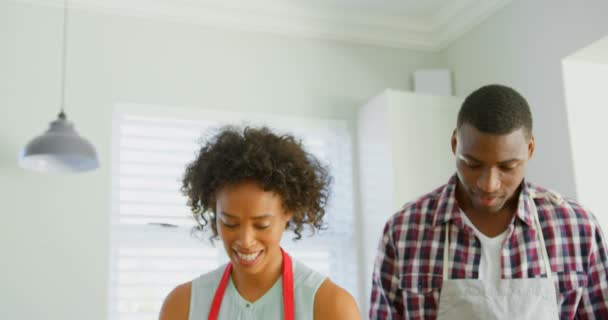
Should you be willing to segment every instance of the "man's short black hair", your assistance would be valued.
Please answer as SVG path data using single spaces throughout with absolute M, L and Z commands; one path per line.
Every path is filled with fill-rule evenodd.
M 512 88 L 501 85 L 493 84 L 479 88 L 468 96 L 463 103 L 459 112 L 457 122 L 457 128 L 461 128 L 462 125 L 468 124 L 480 131 L 486 133 L 500 135 L 508 134 L 523 127 L 527 138 L 531 137 L 532 133 L 532 115 L 528 104 L 525 98 Z

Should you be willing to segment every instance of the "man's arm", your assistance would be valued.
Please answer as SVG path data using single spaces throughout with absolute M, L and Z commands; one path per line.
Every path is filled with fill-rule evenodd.
M 369 313 L 370 319 L 403 319 L 404 315 L 404 310 L 403 301 L 399 287 L 399 280 L 398 259 L 392 235 L 392 225 L 390 220 L 385 225 L 382 238 L 378 249 L 372 277 L 372 287 L 370 309 Z
M 594 237 L 589 258 L 589 268 L 587 274 L 587 285 L 583 290 L 581 299 L 577 309 L 577 318 L 582 319 L 608 319 L 608 254 L 604 235 L 601 230 L 597 221 L 594 216 L 590 213 L 594 226 Z

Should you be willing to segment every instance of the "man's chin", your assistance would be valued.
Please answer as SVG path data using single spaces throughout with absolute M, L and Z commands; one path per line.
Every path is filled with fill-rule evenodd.
M 503 206 L 503 204 L 502 203 L 498 203 L 491 205 L 485 205 L 481 203 L 478 202 L 476 208 L 477 206 L 478 211 L 483 212 L 485 212 L 491 214 L 498 214 L 501 210 Z

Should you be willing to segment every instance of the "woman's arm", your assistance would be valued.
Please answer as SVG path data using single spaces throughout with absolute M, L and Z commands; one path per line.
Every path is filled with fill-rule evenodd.
M 159 315 L 159 320 L 188 320 L 189 314 L 190 301 L 191 291 L 191 282 L 189 282 L 178 286 L 170 292 L 164 302 Z
M 317 291 L 314 301 L 314 320 L 338 320 L 342 319 L 347 320 L 357 320 L 361 319 L 357 304 L 353 297 L 345 290 L 336 285 L 327 278 L 321 285 Z

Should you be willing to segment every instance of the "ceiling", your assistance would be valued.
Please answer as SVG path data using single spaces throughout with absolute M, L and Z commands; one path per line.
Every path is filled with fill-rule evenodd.
M 453 41 L 507 4 L 511 0 L 69 0 L 69 8 L 81 8 L 125 15 L 144 16 L 242 30 L 283 34 L 382 46 L 434 52 L 441 51 Z M 13 0 L 19 2 L 25 2 L 55 6 L 63 6 L 63 0 Z
M 588 46 L 577 51 L 571 55 L 566 58 L 567 61 L 572 61 L 585 62 L 589 64 L 603 65 L 607 72 L 608 70 L 608 36 L 607 36 L 593 43 Z

